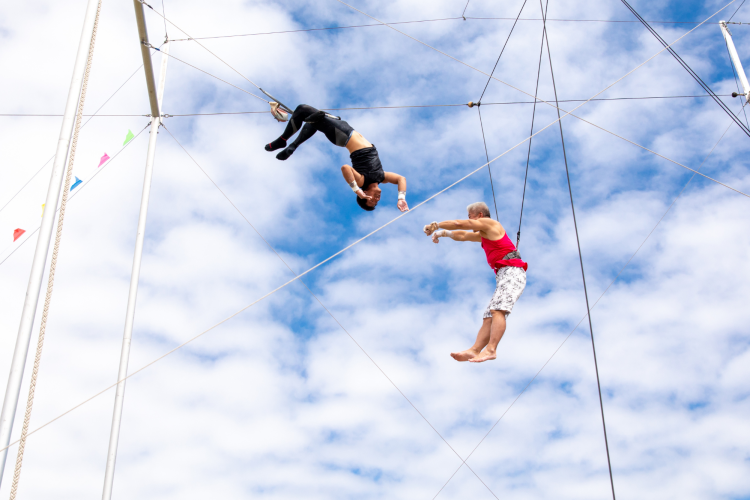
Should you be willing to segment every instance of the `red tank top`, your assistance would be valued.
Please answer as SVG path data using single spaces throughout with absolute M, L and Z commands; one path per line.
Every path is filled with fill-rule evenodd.
M 502 260 L 505 255 L 517 249 L 506 233 L 503 238 L 494 241 L 483 238 L 481 240 L 481 246 L 486 252 L 488 264 L 495 272 L 499 269 L 506 266 L 523 268 L 526 272 L 528 264 L 520 259 L 514 259 Z

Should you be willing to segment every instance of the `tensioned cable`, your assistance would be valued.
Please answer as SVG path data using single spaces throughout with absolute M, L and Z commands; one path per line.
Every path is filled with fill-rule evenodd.
M 750 128 L 735 116 L 728 107 L 699 76 L 666 42 L 638 13 L 626 0 L 620 0 L 647 29 L 669 52 L 675 59 L 695 80 L 713 99 L 737 124 L 750 138 Z M 732 3 L 737 0 L 732 0 Z
M 481 445 L 489 435 L 525 392 L 578 328 L 583 321 L 587 318 L 588 314 L 585 314 L 574 327 L 536 373 L 518 394 L 469 454 L 466 459 L 466 462 Z M 625 270 L 671 210 L 688 186 L 697 174 L 693 174 L 684 186 L 680 192 L 673 200 L 667 209 L 624 265 L 598 298 L 591 306 L 592 311 Z M 727 128 L 696 170 L 700 170 L 719 144 L 734 123 L 731 121 Z M 462 463 L 454 472 L 433 498 L 434 500 L 463 466 Z
M 365 16 L 386 26 L 391 29 L 463 65 L 493 79 L 538 101 L 540 101 L 554 108 L 559 108 L 551 103 L 518 88 L 473 66 L 414 37 L 348 4 L 342 0 L 336 0 L 336 1 Z M 584 121 L 583 119 L 571 113 L 601 94 L 649 62 L 663 52 L 684 38 L 710 19 L 714 17 L 737 0 L 731 0 L 730 2 L 710 16 L 700 24 L 682 35 L 669 45 L 666 46 L 658 52 L 634 68 L 614 82 L 606 87 L 586 101 L 574 108 L 571 112 L 567 112 L 563 117 L 570 115 Z M 616 136 L 618 135 L 597 126 L 597 127 Z
M 574 202 L 568 164 L 562 124 L 560 117 L 560 111 L 558 107 L 558 123 L 560 132 L 562 149 L 570 198 L 572 214 L 577 245 L 588 318 L 595 371 L 597 383 L 602 423 L 609 475 L 611 487 L 612 499 L 616 500 L 613 477 L 603 405 L 603 401 L 594 338 L 593 328 L 586 281 L 579 234 L 574 206 Z M 545 33 L 546 43 L 551 77 L 554 95 L 557 105 L 557 93 L 548 35 L 546 32 L 546 22 L 543 21 L 543 29 Z M 541 0 L 540 1 L 540 8 L 542 12 L 542 17 L 547 16 Z
M 505 42 L 489 76 L 485 86 L 478 101 L 476 101 L 480 104 L 483 97 L 492 78 L 507 45 L 520 17 L 527 2 L 527 0 L 524 1 L 514 22 L 509 32 Z
M 109 159 L 105 165 L 98 169 L 96 171 L 88 181 L 81 185 L 74 191 L 70 194 L 70 200 L 78 194 L 102 171 L 107 168 L 120 153 L 131 144 L 132 144 L 139 135 L 149 127 L 150 123 L 139 132 L 113 156 Z M 22 246 L 28 241 L 29 241 L 34 234 L 39 231 L 40 227 L 38 226 L 35 230 L 27 234 L 29 235 L 12 250 L 0 263 L 1 266 L 5 262 Z
M 198 40 L 231 38 L 242 37 L 309 32 L 349 29 L 382 26 L 382 24 L 370 24 L 316 28 L 249 33 L 234 34 L 175 39 L 171 39 L 170 42 L 178 42 Z M 411 24 L 457 20 L 503 20 L 512 21 L 516 18 L 494 17 L 462 17 L 445 18 L 408 21 L 399 21 L 388 23 L 392 25 L 407 24 Z M 640 21 L 628 20 L 577 19 L 550 19 L 545 20 L 549 22 L 618 23 L 629 24 L 636 23 Z M 653 24 L 701 24 L 697 21 L 647 21 Z M 541 19 L 533 18 L 519 18 L 518 21 L 541 21 Z M 705 23 L 708 24 L 719 24 L 717 23 Z
M 491 188 L 493 199 L 496 215 L 496 220 L 500 221 L 499 218 L 494 189 L 494 184 L 492 178 L 491 168 L 489 164 L 489 159 L 487 146 L 485 137 L 481 115 L 481 108 L 477 107 L 480 124 L 485 152 L 488 165 L 488 170 Z
M 99 0 L 90 40 L 86 65 L 79 97 L 77 113 L 61 200 L 58 215 L 57 227 L 50 264 L 48 276 L 48 286 L 46 292 L 33 368 L 30 379 L 29 389 L 15 466 L 9 499 L 15 500 L 17 495 L 31 415 L 35 398 L 35 393 L 38 377 L 55 278 L 61 240 L 65 217 L 78 142 L 83 118 L 83 111 L 86 98 L 100 16 L 102 0 Z
M 604 128 L 572 113 L 593 99 L 615 85 L 679 41 L 697 29 L 699 25 L 685 33 L 673 42 L 643 62 L 587 100 L 574 108 L 570 112 L 565 110 L 556 105 L 542 99 L 534 96 L 516 87 L 493 76 L 490 77 L 507 86 L 516 90 L 565 113 L 562 117 L 571 116 L 638 147 L 695 173 L 696 171 L 684 165 L 626 138 Z M 486 73 L 436 48 L 381 21 L 346 3 L 342 0 L 335 0 L 340 3 L 370 18 L 379 22 L 393 30 L 404 35 L 421 44 L 455 61 L 487 76 L 491 76 Z M 703 174 L 699 172 L 698 174 L 706 178 L 723 185 L 736 192 L 747 196 L 745 193 Z M 737 0 L 731 0 L 730 2 L 710 16 L 704 22 L 714 17 Z M 548 125 L 543 130 L 552 125 Z M 733 114 L 733 119 L 736 119 Z
M 519 218 L 519 222 L 517 236 L 516 248 L 518 248 L 520 244 L 520 240 L 522 223 L 523 212 L 525 203 L 525 196 L 527 185 L 528 176 L 530 161 L 530 156 L 532 141 L 529 140 L 523 190 L 522 196 L 522 200 Z M 536 99 L 538 92 L 540 78 L 541 64 L 546 34 L 546 30 L 542 29 L 542 38 L 540 46 L 540 51 L 537 76 L 535 87 L 535 99 L 533 102 L 533 107 L 530 134 L 531 136 L 533 134 L 534 124 L 535 123 Z
M 372 357 L 323 303 L 304 281 L 301 278 L 300 281 L 310 294 L 355 344 L 362 352 L 393 386 L 440 438 L 463 462 L 464 460 L 435 427 L 406 395 L 395 383 L 391 378 L 378 364 Z M 164 124 L 162 125 L 179 146 L 235 209 L 239 214 L 295 277 L 298 275 L 263 235 L 258 230 L 244 214 L 239 208 L 210 176 Z M 469 467 L 472 472 L 479 479 L 495 498 L 498 498 L 485 482 Z
M 85 127 L 91 120 L 95 116 L 102 116 L 97 114 L 124 86 L 142 67 L 142 65 L 137 68 L 115 92 L 91 115 L 83 115 L 92 117 L 82 124 L 81 128 Z M 41 168 L 35 173 L 29 179 L 0 209 L 0 212 L 7 207 L 34 178 L 54 159 L 55 155 L 53 155 Z M 2 116 L 64 116 L 62 115 L 30 115 L 8 114 L 1 115 Z M 141 114 L 136 116 L 142 116 Z
M 744 4 L 746 0 L 743 0 L 742 2 L 735 11 L 730 17 L 727 22 L 731 21 L 732 19 Z
M 527 141 L 538 135 L 558 122 L 562 118 L 558 118 L 539 130 L 531 136 L 524 139 L 493 159 L 487 164 L 482 165 L 433 195 L 413 207 L 410 211 L 402 213 L 314 266 L 259 298 L 231 315 L 179 345 L 113 384 L 30 432 L 30 436 L 107 391 L 173 353 L 224 323 L 235 317 L 249 308 L 321 266 L 332 260 L 356 245 L 380 231 L 440 195 L 472 176 L 489 164 L 503 157 Z M 671 162 L 728 188 L 750 199 L 747 194 L 666 157 L 658 155 Z M 3 448 L 0 452 L 17 443 L 16 441 Z M 567 112 L 562 117 L 569 116 L 572 112 Z M 602 94 L 608 87 L 595 95 Z M 655 55 L 646 61 L 652 59 Z
M 340 108 L 319 108 L 326 111 L 345 110 L 365 110 L 388 109 L 423 108 L 440 107 L 459 107 L 466 106 L 466 103 L 450 104 L 411 105 L 393 106 L 352 107 Z M 647 100 L 662 99 L 693 98 L 712 97 L 706 93 L 702 95 L 663 96 L 624 97 L 612 98 L 598 98 L 590 99 L 591 102 L 600 101 Z M 191 113 L 183 114 L 173 114 L 163 115 L 167 118 L 173 117 L 196 116 L 222 115 L 245 114 L 257 114 L 268 113 L 268 111 L 242 111 L 240 112 Z M 11 117 L 62 117 L 62 114 L 32 114 L 0 113 L 0 116 Z M 538 101 L 511 101 L 507 102 L 482 102 L 483 106 L 498 105 L 534 104 Z M 108 117 L 151 117 L 150 114 L 98 114 L 94 115 L 83 115 L 85 116 Z M 588 100 L 580 99 L 559 100 L 560 103 L 569 102 L 585 102 Z M 730 97 L 732 94 L 716 94 L 721 97 Z

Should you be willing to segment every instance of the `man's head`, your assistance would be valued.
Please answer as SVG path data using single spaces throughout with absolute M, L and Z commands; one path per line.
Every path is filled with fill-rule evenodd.
M 367 211 L 373 211 L 376 207 L 381 197 L 381 190 L 379 187 L 378 183 L 373 183 L 368 186 L 363 188 L 364 193 L 371 197 L 369 200 L 361 198 L 357 195 L 357 202 L 359 206 L 363 209 Z
M 468 214 L 468 219 L 491 218 L 489 207 L 483 202 L 478 202 L 470 204 L 467 208 Z

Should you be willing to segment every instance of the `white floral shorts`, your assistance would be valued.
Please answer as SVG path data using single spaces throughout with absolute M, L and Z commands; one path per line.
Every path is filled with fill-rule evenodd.
M 488 306 L 483 315 L 483 319 L 492 317 L 491 311 L 505 311 L 506 318 L 510 313 L 515 303 L 523 293 L 526 285 L 526 273 L 523 268 L 506 266 L 499 269 L 496 275 L 496 289 L 492 298 Z

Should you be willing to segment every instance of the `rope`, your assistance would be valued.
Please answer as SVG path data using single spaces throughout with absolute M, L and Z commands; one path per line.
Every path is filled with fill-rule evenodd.
M 481 108 L 477 107 L 480 124 L 484 146 L 484 148 L 486 155 L 489 176 L 496 215 L 496 220 L 500 221 L 499 220 L 497 205 L 495 196 L 494 185 L 492 178 L 491 167 L 489 161 L 488 152 L 486 142 L 481 115 Z
M 530 155 L 532 142 L 530 139 L 528 148 L 527 159 L 522 198 L 517 236 L 516 248 L 520 246 L 520 241 L 522 222 L 523 213 L 525 201 L 525 197 L 530 161 Z M 546 30 L 542 29 L 542 38 L 540 46 L 540 53 L 539 57 L 537 78 L 535 88 L 535 97 L 531 124 L 530 135 L 532 135 L 535 121 L 536 102 L 536 97 L 538 94 L 538 90 L 540 78 L 541 64 L 545 39 L 546 35 Z M 544 13 L 546 15 L 546 8 Z
M 567 182 L 569 190 L 570 200 L 580 264 L 589 325 L 595 371 L 596 375 L 601 415 L 605 446 L 611 487 L 612 499 L 616 500 L 612 469 L 603 406 L 603 401 L 594 338 L 587 287 L 585 277 L 584 266 L 576 217 L 568 164 L 562 124 L 560 117 L 560 112 L 558 108 L 558 122 L 560 133 L 566 173 Z M 543 29 L 545 33 L 547 50 L 554 94 L 557 102 L 557 93 L 549 43 L 549 38 L 546 32 L 546 22 L 543 22 Z M 540 0 L 540 7 L 542 10 L 542 17 L 546 17 L 546 12 L 542 5 L 542 0 Z
M 435 427 L 414 404 L 370 355 L 323 303 L 304 281 L 300 279 L 300 281 L 310 294 L 373 364 L 433 430 L 448 447 L 463 461 L 464 460 Z M 298 275 L 278 252 L 257 229 L 237 206 L 177 139 L 166 126 L 162 124 L 165 129 L 180 147 L 234 208 L 239 214 L 295 277 Z M 470 466 L 469 468 L 472 472 L 485 486 L 495 498 L 498 498 L 481 478 L 477 474 Z
M 620 0 L 646 28 L 669 52 L 675 59 L 715 101 L 737 124 L 750 138 L 750 128 L 737 118 L 726 105 L 699 76 L 664 40 L 638 13 L 626 0 Z M 732 0 L 731 4 L 737 0 Z
M 409 211 L 401 214 L 312 267 L 254 301 L 231 315 L 172 349 L 121 379 L 49 421 L 28 433 L 29 436 L 37 432 L 116 386 L 120 383 L 139 373 L 219 326 L 235 317 L 256 304 L 333 259 L 405 216 L 413 212 L 418 208 L 482 170 L 488 164 L 484 164 L 418 204 Z M 538 135 L 558 122 L 560 117 L 539 130 L 531 136 L 524 139 L 490 161 L 489 164 L 503 157 L 527 141 Z M 720 182 L 677 162 L 652 151 L 647 150 L 671 162 L 732 190 L 748 198 L 750 195 Z M 0 451 L 0 452 L 19 442 L 14 441 Z M 571 115 L 571 112 L 566 112 L 565 116 Z
M 744 4 L 746 0 L 743 0 L 741 4 L 740 5 L 730 17 L 727 22 L 731 21 L 731 20 L 736 14 Z M 738 23 L 741 24 L 743 23 Z
M 466 462 L 481 445 L 509 411 L 537 378 L 544 369 L 578 328 L 583 321 L 589 316 L 585 314 L 574 327 L 536 373 L 529 381 L 477 444 L 465 460 Z M 656 224 L 648 234 L 618 273 L 591 307 L 592 311 L 632 261 L 660 224 L 681 196 L 696 174 L 693 174 Z M 731 121 L 730 124 L 698 167 L 697 171 L 703 166 L 729 130 L 733 124 Z M 464 464 L 461 464 L 454 472 L 433 498 L 434 500 L 447 485 Z
M 462 16 L 461 16 L 463 20 L 466 20 L 465 13 L 467 9 L 470 2 L 470 0 L 467 0 L 467 2 L 464 9 L 463 8 Z
M 68 164 L 58 219 L 57 229 L 50 267 L 46 294 L 34 364 L 30 382 L 29 392 L 16 461 L 10 496 L 10 500 L 16 500 L 26 442 L 34 398 L 46 330 L 47 321 L 52 294 L 65 213 L 78 140 L 81 124 L 84 105 L 92 62 L 101 7 L 101 0 L 99 0 L 91 38 L 87 62 L 78 107 L 78 111 Z

